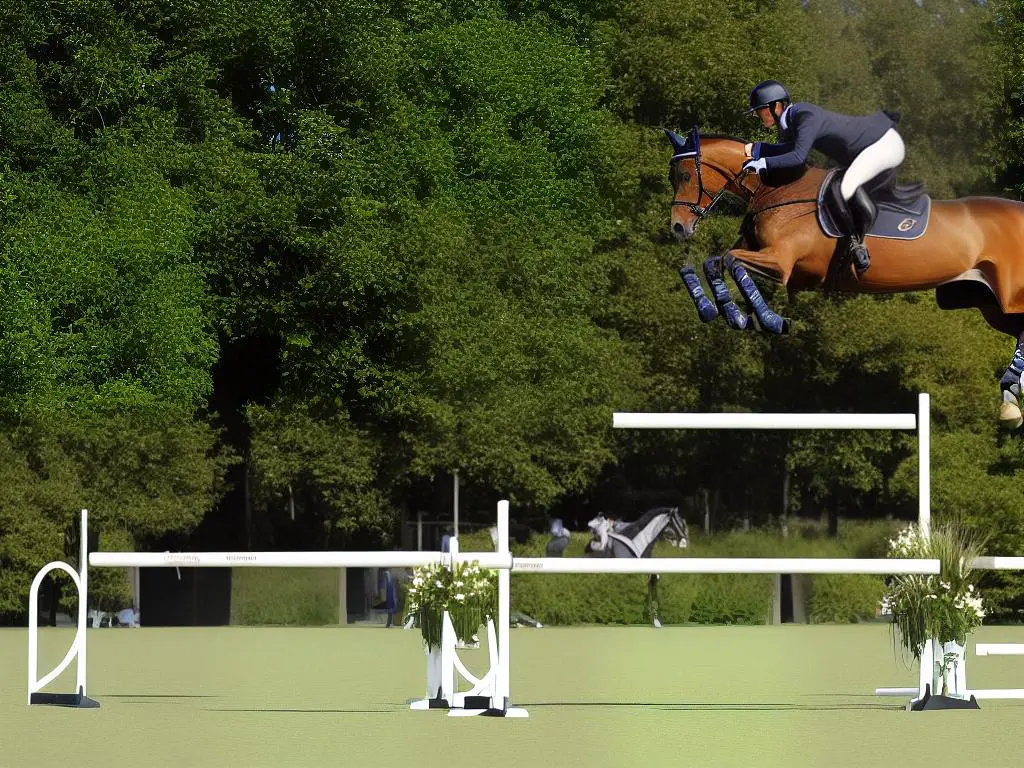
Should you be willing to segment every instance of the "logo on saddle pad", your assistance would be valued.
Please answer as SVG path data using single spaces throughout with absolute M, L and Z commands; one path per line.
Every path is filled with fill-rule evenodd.
M 916 223 L 916 219 L 909 218 L 905 218 L 897 225 L 897 229 L 902 232 L 906 232 L 912 229 Z

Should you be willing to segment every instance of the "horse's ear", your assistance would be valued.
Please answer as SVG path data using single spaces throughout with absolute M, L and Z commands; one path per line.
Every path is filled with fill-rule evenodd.
M 668 129 L 663 129 L 666 135 L 672 144 L 675 153 L 677 154 L 685 151 L 688 149 L 686 140 L 685 140 L 674 132 Z

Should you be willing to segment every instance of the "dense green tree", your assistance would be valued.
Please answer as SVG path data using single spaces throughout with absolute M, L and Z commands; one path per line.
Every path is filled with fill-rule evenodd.
M 995 178 L 1014 196 L 1020 195 L 1020 12 L 1016 0 L 747 1 L 476 0 L 464 2 L 101 0 L 19 1 L 0 8 L 0 358 L 0 452 L 6 459 L 0 501 L 0 611 L 18 611 L 33 570 L 62 553 L 63 533 L 83 506 L 117 546 L 144 545 L 216 519 L 234 546 L 338 547 L 388 542 L 400 510 L 429 506 L 455 469 L 489 521 L 495 495 L 511 497 L 521 521 L 586 514 L 596 507 L 627 516 L 655 497 L 682 500 L 693 513 L 709 497 L 715 526 L 768 522 L 778 514 L 914 517 L 916 446 L 908 435 L 615 433 L 614 410 L 913 410 L 919 390 L 933 395 L 935 507 L 988 530 L 999 553 L 1020 551 L 1019 443 L 995 432 L 996 380 L 1013 350 L 973 312 L 942 313 L 927 294 L 837 301 L 764 288 L 771 301 L 795 321 L 792 336 L 775 338 L 700 324 L 676 271 L 732 244 L 742 211 L 728 203 L 684 246 L 669 238 L 666 127 L 769 138 L 743 111 L 750 86 L 768 76 L 786 81 L 796 97 L 850 113 L 896 108 L 909 151 L 901 177 L 924 178 L 937 197 L 992 191 Z M 1011 578 L 998 583 L 1000 605 L 1011 611 L 1019 591 Z

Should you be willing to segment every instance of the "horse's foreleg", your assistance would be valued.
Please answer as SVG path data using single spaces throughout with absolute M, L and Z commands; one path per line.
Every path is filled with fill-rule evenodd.
M 749 322 L 749 317 L 742 312 L 732 299 L 724 278 L 722 270 L 722 256 L 712 256 L 705 260 L 703 267 L 706 277 L 714 295 L 716 304 L 730 326 L 735 329 L 740 330 L 747 329 Z
M 718 317 L 718 312 L 714 305 L 705 295 L 699 278 L 694 268 L 690 266 L 686 266 L 680 269 L 679 274 L 694 302 L 701 321 L 707 323 Z
M 764 329 L 775 334 L 786 334 L 789 329 L 789 322 L 770 308 L 744 266 L 736 256 L 745 252 L 731 251 L 725 255 L 725 266 L 731 273 L 742 294 L 750 304 L 759 325 Z
M 1000 387 L 1002 398 L 999 414 L 1000 425 L 1011 430 L 1020 427 L 1024 421 L 1018 400 L 1022 390 L 1022 379 L 1024 379 L 1024 331 L 1018 337 L 1017 345 L 1011 363 L 1004 372 L 1000 380 Z

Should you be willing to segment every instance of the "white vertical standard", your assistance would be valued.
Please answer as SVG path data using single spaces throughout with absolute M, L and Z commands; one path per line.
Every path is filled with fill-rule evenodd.
M 508 707 L 510 700 L 510 581 L 511 569 L 500 569 L 498 573 L 498 651 L 499 657 L 498 686 L 496 692 L 497 703 L 501 705 L 504 699 L 504 709 L 507 716 L 523 717 L 527 714 L 525 709 Z M 509 501 L 503 500 L 498 503 L 498 553 L 504 555 L 510 555 L 509 538 Z
M 930 402 L 928 393 L 919 393 L 919 400 L 917 430 L 918 436 L 919 477 L 919 528 L 926 538 L 930 532 Z
M 84 508 L 81 512 L 80 549 L 80 573 L 63 561 L 53 561 L 44 566 L 36 575 L 31 585 L 29 598 L 28 669 L 28 704 L 43 704 L 72 707 L 91 708 L 99 707 L 99 703 L 87 696 L 86 674 L 87 670 L 86 648 L 87 606 L 88 513 Z M 77 627 L 74 641 L 61 662 L 43 678 L 38 678 L 38 592 L 43 579 L 53 570 L 62 570 L 70 576 L 78 591 L 79 598 Z M 60 693 L 44 693 L 40 690 L 54 680 L 76 659 L 77 692 L 68 694 Z

